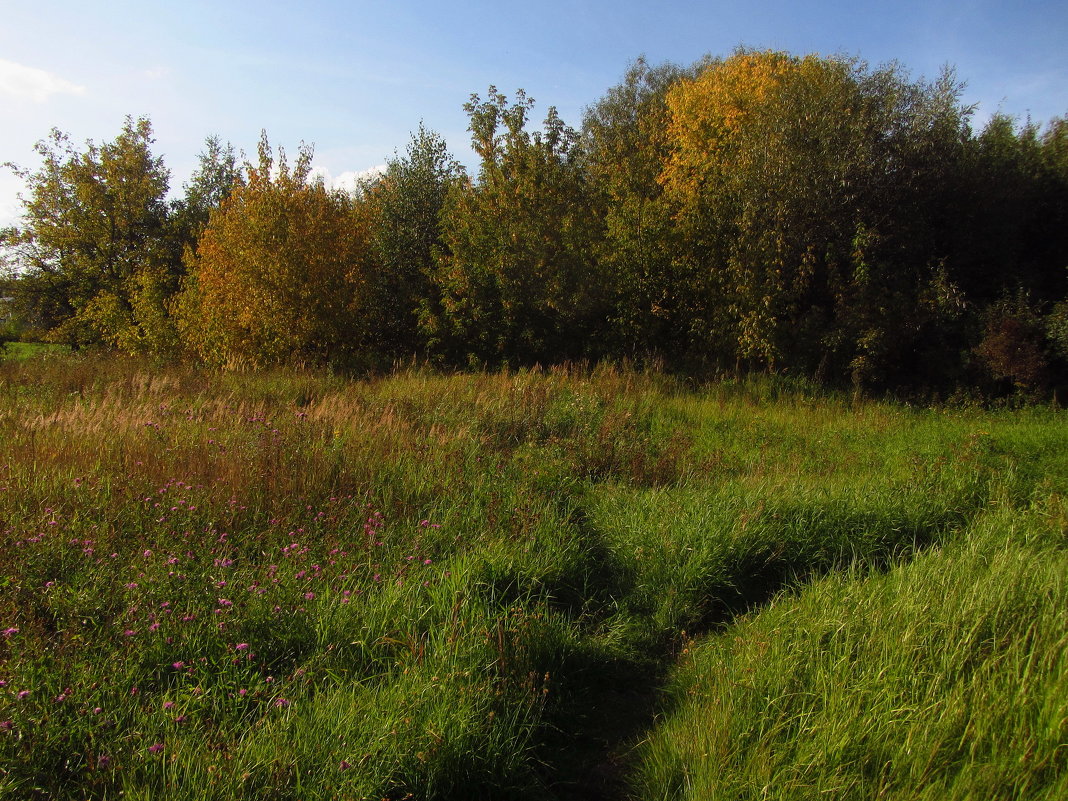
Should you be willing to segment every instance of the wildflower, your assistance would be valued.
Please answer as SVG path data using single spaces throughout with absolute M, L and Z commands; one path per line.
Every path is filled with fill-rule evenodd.
M 233 606 L 233 602 L 227 599 L 219 598 L 218 601 L 220 607 L 228 608 Z
M 150 549 L 146 549 L 143 553 L 143 557 L 147 558 L 152 556 L 152 552 Z
M 147 749 L 150 753 L 155 754 L 160 752 L 164 749 L 164 745 L 162 742 L 158 742 L 150 746 Z
M 306 592 L 303 597 L 307 600 L 313 600 L 315 597 L 315 593 L 313 592 Z
M 179 670 L 185 668 L 185 663 L 182 661 L 177 661 L 171 664 L 173 669 Z
M 274 707 L 283 708 L 290 706 L 290 701 L 282 697 L 280 697 L 275 700 Z
M 137 631 L 130 629 L 128 629 L 123 631 L 123 636 L 127 637 L 131 637 L 136 635 Z
M 182 714 L 175 717 L 174 722 L 178 724 L 185 723 L 188 719 L 187 715 Z
M 12 731 L 14 727 L 13 721 L 9 720 L 0 721 L 0 731 Z
M 107 767 L 110 762 L 110 757 L 104 755 L 100 755 L 97 760 L 97 768 L 99 769 Z
M 9 638 L 15 634 L 19 633 L 19 628 L 15 627 L 9 627 L 4 629 L 1 633 L 4 638 Z
M 30 695 L 30 690 L 21 690 L 17 695 L 18 700 L 22 700 L 26 698 Z
M 340 761 L 339 770 L 343 771 L 351 768 L 351 764 L 345 760 Z
M 239 643 L 235 645 L 235 650 L 239 651 L 243 651 L 249 649 L 249 643 Z
M 173 702 L 168 700 L 163 703 L 163 709 L 165 710 L 169 710 L 173 708 L 174 707 L 174 703 Z

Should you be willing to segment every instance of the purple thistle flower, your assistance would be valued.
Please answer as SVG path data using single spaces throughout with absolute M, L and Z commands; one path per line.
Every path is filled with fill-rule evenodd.
M 162 742 L 158 742 L 150 746 L 147 749 L 150 753 L 155 754 L 160 752 L 164 749 L 164 745 Z

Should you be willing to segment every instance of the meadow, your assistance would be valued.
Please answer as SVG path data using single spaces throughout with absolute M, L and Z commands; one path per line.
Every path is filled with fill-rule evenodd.
M 920 408 L 835 394 L 780 377 L 698 385 L 658 373 L 609 366 L 449 375 L 414 369 L 363 381 L 306 369 L 224 373 L 89 354 L 44 353 L 0 362 L 0 795 L 14 799 L 801 799 L 1068 798 L 1068 414 L 1057 409 Z

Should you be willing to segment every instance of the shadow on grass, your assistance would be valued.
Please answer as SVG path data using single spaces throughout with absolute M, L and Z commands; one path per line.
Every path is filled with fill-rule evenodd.
M 756 612 L 782 594 L 801 590 L 806 584 L 830 572 L 848 567 L 873 572 L 887 571 L 940 542 L 970 516 L 954 511 L 881 515 L 856 510 L 814 520 L 810 510 L 779 510 L 764 522 L 774 530 L 754 539 L 752 550 L 743 549 L 731 563 L 729 574 L 714 576 L 694 594 L 694 615 L 683 630 L 658 635 L 638 634 L 633 642 L 598 648 L 596 637 L 583 639 L 583 646 L 557 666 L 556 699 L 547 712 L 547 724 L 539 753 L 548 799 L 593 801 L 629 798 L 628 771 L 633 751 L 661 717 L 673 714 L 664 686 L 683 648 L 695 637 L 725 629 L 742 616 Z M 580 510 L 570 520 L 583 540 L 586 558 L 580 571 L 556 577 L 560 583 L 544 588 L 557 608 L 588 633 L 611 625 L 640 581 L 634 566 L 622 563 L 606 544 L 604 537 Z M 865 534 L 867 544 L 857 553 L 821 549 L 821 531 L 812 531 L 813 524 L 832 527 L 840 539 L 843 533 Z

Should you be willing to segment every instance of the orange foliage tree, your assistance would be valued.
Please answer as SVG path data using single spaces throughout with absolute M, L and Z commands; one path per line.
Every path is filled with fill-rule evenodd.
M 366 313 L 374 270 L 365 204 L 345 192 L 328 190 L 321 181 L 310 180 L 311 150 L 303 147 L 292 169 L 281 152 L 275 161 L 265 135 L 259 144 L 259 165 L 246 165 L 247 179 L 212 214 L 200 239 L 183 292 L 176 303 L 179 326 L 185 346 L 203 360 L 213 364 L 258 366 L 296 361 L 347 363 L 360 360 L 369 335 Z

